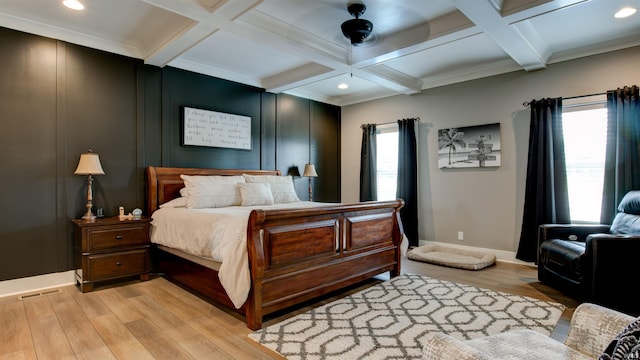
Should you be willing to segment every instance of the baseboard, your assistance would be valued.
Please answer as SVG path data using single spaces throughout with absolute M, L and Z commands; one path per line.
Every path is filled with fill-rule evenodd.
M 74 270 L 64 272 L 47 274 L 23 278 L 1 281 L 0 284 L 0 297 L 10 296 L 15 295 L 44 290 L 57 287 L 72 285 L 75 283 L 75 277 Z
M 487 252 L 495 254 L 497 261 L 506 262 L 536 267 L 535 263 L 530 262 L 526 262 L 516 259 L 516 253 L 514 252 L 492 249 L 460 245 L 456 244 L 439 242 L 423 240 L 419 240 L 419 246 L 426 245 L 431 243 L 449 247 L 476 251 Z

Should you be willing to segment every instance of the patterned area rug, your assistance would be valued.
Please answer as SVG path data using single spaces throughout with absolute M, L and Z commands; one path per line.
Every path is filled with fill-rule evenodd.
M 470 339 L 494 334 L 518 328 L 526 328 L 538 331 L 546 335 L 551 334 L 564 309 L 562 304 L 498 292 L 421 276 L 405 274 L 385 282 L 252 333 L 249 337 L 289 359 L 419 359 L 421 355 L 421 339 L 429 332 L 443 332 L 460 339 Z

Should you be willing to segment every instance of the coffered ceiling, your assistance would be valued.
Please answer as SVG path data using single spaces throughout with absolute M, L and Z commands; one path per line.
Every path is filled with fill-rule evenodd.
M 640 13 L 620 20 L 613 17 L 616 12 L 627 5 L 640 9 L 640 0 L 365 0 L 366 10 L 361 17 L 373 22 L 373 32 L 361 46 L 353 47 L 341 32 L 340 25 L 353 17 L 347 11 L 348 0 L 80 0 L 86 8 L 81 11 L 69 10 L 58 0 L 0 0 L 0 26 L 19 30 L 136 58 L 155 66 L 171 66 L 263 88 L 274 93 L 283 92 L 337 105 L 346 105 L 399 94 L 414 94 L 428 88 L 519 70 L 530 71 L 543 69 L 552 63 L 614 50 L 640 45 Z M 338 89 L 340 83 L 348 84 L 348 89 Z

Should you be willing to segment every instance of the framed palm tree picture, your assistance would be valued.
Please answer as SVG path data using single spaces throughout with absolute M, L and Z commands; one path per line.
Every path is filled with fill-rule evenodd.
M 498 123 L 464 127 L 442 129 L 438 130 L 438 168 L 472 168 L 499 167 L 501 163 L 500 124 Z

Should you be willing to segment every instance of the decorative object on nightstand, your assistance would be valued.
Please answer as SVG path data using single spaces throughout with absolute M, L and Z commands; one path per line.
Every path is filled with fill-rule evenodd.
M 141 280 L 145 281 L 149 279 L 150 264 L 149 253 L 150 242 L 149 237 L 150 218 L 143 217 L 138 220 L 130 220 L 122 221 L 117 217 L 99 218 L 91 222 L 80 219 L 73 219 L 74 229 L 74 264 L 76 281 L 79 285 L 82 292 L 87 292 L 93 290 L 94 283 L 121 278 L 139 276 Z
M 308 177 L 309 183 L 309 201 L 313 201 L 312 192 L 312 178 L 314 177 L 318 177 L 314 164 L 309 163 L 305 165 L 305 166 L 303 174 L 304 177 Z
M 138 208 L 136 208 L 132 211 L 133 219 L 136 220 L 140 220 L 142 217 L 142 210 Z
M 87 191 L 87 203 L 86 205 L 87 211 L 81 218 L 86 221 L 96 221 L 96 216 L 92 212 L 92 189 L 93 175 L 103 175 L 105 174 L 100 162 L 98 154 L 92 152 L 92 150 L 88 150 L 88 152 L 81 154 L 79 162 L 74 174 L 79 175 L 87 175 L 87 180 L 88 184 Z

